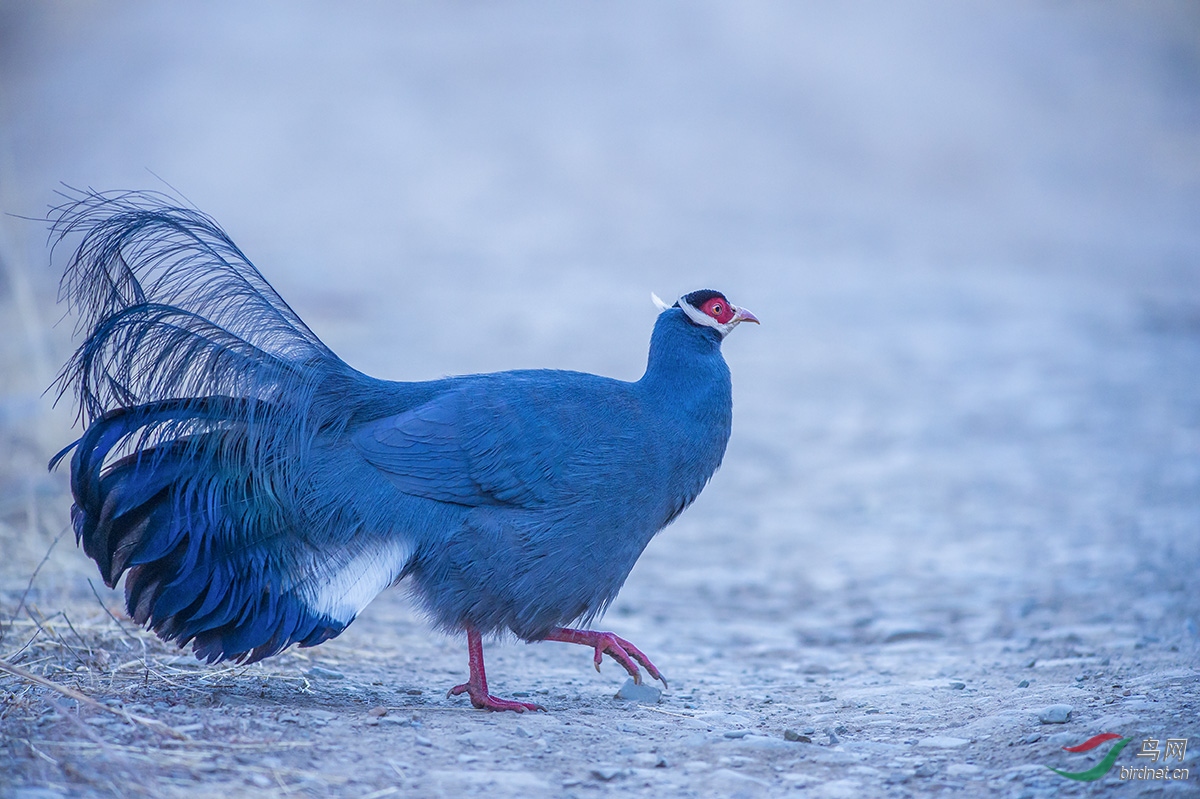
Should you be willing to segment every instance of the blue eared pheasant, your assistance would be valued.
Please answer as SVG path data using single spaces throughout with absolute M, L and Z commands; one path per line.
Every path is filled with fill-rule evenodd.
M 490 696 L 484 670 L 481 636 L 510 631 L 522 639 L 562 641 L 592 646 L 597 669 L 605 652 L 640 682 L 639 666 L 661 681 L 659 671 L 639 649 L 615 635 L 564 626 L 592 621 L 613 600 L 647 543 L 693 501 L 721 463 L 731 428 L 731 377 L 719 347 L 738 323 L 758 320 L 714 290 L 694 291 L 661 312 L 653 329 L 646 373 L 635 383 L 552 369 L 517 371 L 408 383 L 377 380 L 352 369 L 322 344 L 211 218 L 151 193 L 86 193 L 57 210 L 56 233 L 83 235 L 61 284 L 85 339 L 59 377 L 59 391 L 77 393 L 85 432 L 50 463 L 70 455 L 73 529 L 110 587 L 124 575 L 128 613 L 164 639 L 191 646 L 201 660 L 255 662 L 294 644 L 312 646 L 341 633 L 380 591 L 407 578 L 436 626 L 468 635 L 470 679 L 450 694 L 467 693 L 476 708 L 523 711 L 540 707 Z

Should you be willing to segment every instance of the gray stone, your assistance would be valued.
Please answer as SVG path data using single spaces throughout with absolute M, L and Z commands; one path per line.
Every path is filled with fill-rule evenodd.
M 1073 710 L 1072 706 L 1064 704 L 1056 704 L 1047 707 L 1041 710 L 1038 715 L 1039 721 L 1044 724 L 1062 724 L 1068 722 Z
M 789 742 L 778 737 L 749 734 L 742 738 L 729 741 L 730 746 L 739 750 L 750 751 L 780 751 L 784 750 L 795 751 L 795 742 Z
M 964 746 L 968 744 L 970 740 L 948 736 L 932 736 L 919 741 L 918 745 L 923 747 L 938 748 L 956 748 Z
M 665 759 L 657 753 L 649 752 L 643 752 L 635 755 L 632 759 L 634 764 L 643 768 L 666 768 L 668 765 Z
M 940 630 L 920 628 L 904 628 L 895 630 L 889 633 L 884 637 L 883 642 L 887 644 L 914 641 L 928 641 L 941 639 L 945 636 Z
M 611 781 L 625 774 L 625 770 L 614 766 L 606 765 L 593 767 L 590 772 L 591 776 L 598 780 L 605 782 Z
M 387 716 L 375 719 L 376 725 L 401 726 L 411 726 L 412 724 L 411 720 L 406 718 L 400 717 Z
M 635 683 L 633 679 L 629 677 L 616 694 L 615 699 L 638 702 L 644 704 L 652 704 L 657 703 L 661 700 L 662 692 L 659 688 L 646 683 L 640 684 Z

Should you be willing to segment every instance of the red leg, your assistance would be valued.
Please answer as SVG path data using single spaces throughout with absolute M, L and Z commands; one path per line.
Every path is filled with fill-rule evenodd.
M 474 707 L 494 711 L 512 710 L 517 712 L 545 710 L 541 705 L 501 699 L 489 694 L 484 664 L 481 634 L 473 627 L 467 627 L 470 674 L 468 682 L 454 687 L 448 693 L 448 698 L 467 692 Z
M 595 667 L 599 672 L 603 654 L 607 653 L 622 666 L 637 683 L 641 684 L 641 675 L 637 665 L 640 663 L 654 679 L 661 681 L 666 688 L 667 682 L 646 655 L 630 642 L 619 637 L 612 633 L 564 628 L 556 628 L 545 640 L 558 641 L 594 647 L 594 659 Z

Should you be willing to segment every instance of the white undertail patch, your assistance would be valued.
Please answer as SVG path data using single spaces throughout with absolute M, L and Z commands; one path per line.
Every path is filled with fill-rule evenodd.
M 304 590 L 305 600 L 310 609 L 348 625 L 376 596 L 395 581 L 411 554 L 411 549 L 398 539 L 378 541 L 360 551 L 344 564 L 336 565 L 328 561 L 318 565 Z

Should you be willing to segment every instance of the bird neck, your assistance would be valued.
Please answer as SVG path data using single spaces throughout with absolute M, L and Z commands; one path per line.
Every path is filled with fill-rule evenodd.
M 668 500 L 655 515 L 655 530 L 664 527 L 695 499 L 722 461 L 732 426 L 732 395 L 730 373 L 720 351 L 720 334 L 715 330 L 694 325 L 678 307 L 660 313 L 652 336 L 646 373 L 638 383 L 648 423 L 656 434 L 645 441 L 647 457 L 657 464 L 663 479 L 662 487 Z
M 659 315 L 651 339 L 646 372 L 639 382 L 647 392 L 675 405 L 685 407 L 710 404 L 715 401 L 719 405 L 727 404 L 730 391 L 730 374 L 720 350 L 721 338 L 715 329 L 700 327 L 691 322 L 679 308 L 671 308 Z

